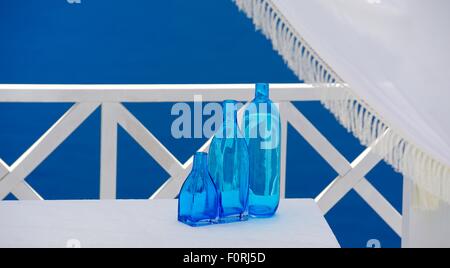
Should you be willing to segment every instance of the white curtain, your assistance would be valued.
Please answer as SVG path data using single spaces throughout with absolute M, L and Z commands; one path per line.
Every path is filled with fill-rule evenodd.
M 442 0 L 423 1 L 419 0 L 313 0 L 234 0 L 237 4 L 272 41 L 274 46 L 297 75 L 307 82 L 341 82 L 347 84 L 345 101 L 333 101 L 324 96 L 323 103 L 333 112 L 340 122 L 366 145 L 372 142 L 389 128 L 388 142 L 377 151 L 384 156 L 386 161 L 430 193 L 450 203 L 450 23 L 450 1 Z

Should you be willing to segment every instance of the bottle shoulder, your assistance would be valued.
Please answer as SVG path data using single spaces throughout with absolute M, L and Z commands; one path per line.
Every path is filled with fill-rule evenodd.
M 204 189 L 206 187 L 215 187 L 213 179 L 208 170 L 204 170 L 206 171 L 196 172 L 191 172 L 186 178 L 182 185 L 180 193 L 188 189 L 196 191 Z
M 251 100 L 250 103 L 275 103 L 271 100 L 273 99 L 267 98 L 255 98 Z
M 253 99 L 253 100 L 249 102 L 249 103 L 245 109 L 246 113 L 258 113 L 259 110 L 263 108 L 266 108 L 263 110 L 268 111 L 278 111 L 278 103 L 274 102 L 270 99 Z M 266 105 L 266 107 L 263 106 Z

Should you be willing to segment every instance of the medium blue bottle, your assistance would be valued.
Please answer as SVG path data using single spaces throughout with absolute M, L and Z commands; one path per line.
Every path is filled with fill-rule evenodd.
M 246 140 L 248 146 L 250 175 L 249 180 L 249 212 L 250 216 L 259 217 L 269 217 L 275 214 L 278 207 L 280 196 L 280 147 L 281 129 L 279 111 L 275 104 L 269 98 L 269 85 L 265 83 L 258 83 L 256 86 L 255 97 L 249 104 L 244 113 L 243 127 Z
M 191 172 L 186 179 L 179 193 L 178 208 L 178 220 L 192 226 L 198 226 L 207 225 L 216 222 L 218 217 L 219 199 L 218 193 L 215 185 L 208 171 L 207 158 L 207 154 L 203 152 L 196 152 L 194 156 L 193 166 Z
M 222 109 L 223 117 L 223 121 L 211 142 L 208 155 L 209 159 L 209 167 L 210 173 L 217 187 L 219 193 L 220 199 L 219 222 L 225 222 L 242 221 L 248 219 L 247 202 L 248 204 L 248 188 L 249 168 L 248 151 L 245 139 L 238 127 L 237 121 L 236 102 L 228 100 L 223 102 Z

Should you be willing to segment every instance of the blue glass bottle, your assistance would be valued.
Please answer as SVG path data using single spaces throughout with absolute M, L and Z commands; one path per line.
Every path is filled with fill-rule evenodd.
M 247 203 L 248 201 L 248 181 L 249 171 L 248 152 L 245 139 L 238 127 L 237 121 L 236 102 L 228 100 L 223 102 L 222 110 L 223 116 L 223 123 L 218 129 L 210 144 L 209 153 L 209 167 L 210 173 L 217 187 L 220 198 L 219 222 L 243 221 L 248 219 Z
M 200 226 L 210 224 L 216 222 L 218 217 L 219 199 L 218 193 L 215 185 L 208 171 L 207 158 L 207 154 L 203 152 L 197 152 L 194 156 L 193 166 L 191 172 L 186 179 L 180 191 L 178 201 L 178 220 L 192 226 Z
M 244 113 L 243 127 L 246 140 L 248 146 L 250 171 L 249 184 L 249 212 L 250 216 L 259 217 L 269 217 L 275 214 L 278 207 L 280 196 L 280 147 L 281 129 L 279 111 L 275 104 L 269 98 L 269 86 L 265 83 L 258 83 L 256 86 L 255 97 L 246 109 Z

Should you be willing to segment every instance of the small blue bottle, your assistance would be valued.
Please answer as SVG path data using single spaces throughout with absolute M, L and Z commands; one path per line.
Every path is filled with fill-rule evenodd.
M 219 193 L 220 199 L 219 222 L 225 222 L 242 221 L 248 219 L 248 212 L 247 208 L 248 198 L 248 189 L 249 167 L 247 146 L 244 138 L 238 127 L 237 120 L 236 101 L 228 100 L 223 102 L 222 108 L 223 118 L 223 123 L 218 129 L 211 142 L 208 155 L 209 159 L 209 167 L 210 173 L 217 187 Z
M 191 172 L 186 179 L 180 191 L 178 201 L 178 220 L 191 226 L 199 226 L 211 224 L 217 221 L 219 204 L 219 196 L 215 185 L 208 171 L 207 158 L 207 154 L 203 152 L 196 152 L 194 156 L 193 166 Z
M 250 175 L 249 180 L 249 215 L 255 217 L 269 217 L 275 214 L 278 207 L 280 196 L 280 147 L 281 129 L 279 111 L 275 104 L 269 98 L 269 85 L 265 83 L 258 83 L 256 86 L 255 97 L 246 109 L 244 113 L 243 127 L 246 140 L 248 146 Z

